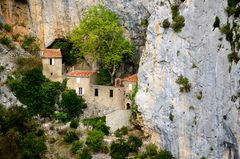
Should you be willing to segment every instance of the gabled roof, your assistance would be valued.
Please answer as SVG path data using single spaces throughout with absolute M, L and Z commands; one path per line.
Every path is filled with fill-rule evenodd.
M 61 58 L 62 57 L 60 49 L 42 49 L 41 52 L 42 52 L 41 56 L 47 58 Z
M 92 75 L 98 73 L 96 71 L 82 70 L 76 70 L 74 71 L 70 72 L 66 75 L 68 76 L 77 77 L 90 77 Z
M 137 82 L 138 79 L 137 74 L 134 74 L 130 76 L 124 78 L 123 81 L 132 82 Z

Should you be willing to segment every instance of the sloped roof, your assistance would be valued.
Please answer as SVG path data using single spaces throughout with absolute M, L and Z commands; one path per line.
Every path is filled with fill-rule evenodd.
M 95 71 L 81 70 L 76 70 L 74 71 L 70 72 L 66 75 L 68 76 L 77 77 L 90 77 L 92 75 L 98 73 Z
M 132 82 L 137 82 L 138 79 L 137 74 L 134 74 L 130 76 L 124 78 L 123 81 Z
M 60 49 L 42 49 L 42 57 L 49 58 L 61 58 L 62 57 Z

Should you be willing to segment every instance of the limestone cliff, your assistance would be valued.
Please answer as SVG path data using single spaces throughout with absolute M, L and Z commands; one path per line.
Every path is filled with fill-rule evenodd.
M 230 52 L 230 44 L 225 40 L 225 36 L 221 34 L 218 28 L 214 29 L 213 24 L 217 15 L 220 19 L 222 25 L 227 23 L 227 17 L 224 10 L 227 4 L 227 0 L 174 0 L 124 0 L 27 0 L 2 0 L 0 3 L 0 11 L 1 19 L 14 25 L 17 30 L 35 33 L 42 43 L 47 47 L 54 39 L 65 37 L 79 21 L 83 15 L 83 11 L 89 6 L 101 3 L 119 15 L 122 23 L 128 31 L 129 37 L 140 47 L 145 45 L 145 49 L 140 62 L 140 66 L 138 75 L 139 79 L 139 90 L 137 96 L 137 101 L 144 120 L 145 130 L 150 136 L 152 140 L 160 146 L 171 150 L 176 158 L 185 159 L 199 159 L 204 156 L 210 159 L 229 159 L 234 158 L 239 159 L 240 133 L 240 123 L 239 118 L 240 101 L 238 97 L 240 90 L 240 62 L 236 63 L 230 63 L 226 57 Z M 171 11 L 169 3 L 180 3 L 180 12 L 185 18 L 185 26 L 180 33 L 176 33 L 170 28 L 165 30 L 162 26 L 163 20 L 167 18 L 171 21 Z M 180 75 L 186 76 L 192 86 L 190 92 L 186 93 L 180 93 L 179 86 L 176 81 Z M 140 24 L 144 19 L 148 19 L 148 25 L 146 34 L 145 35 L 146 28 Z
M 227 4 L 227 0 L 209 0 L 205 1 L 193 0 L 186 0 L 180 6 L 180 12 L 185 18 L 185 26 L 180 33 L 176 33 L 171 29 L 163 29 L 161 22 L 167 18 L 171 20 L 171 10 L 168 2 L 164 5 L 155 7 L 155 11 L 151 15 L 148 26 L 146 48 L 141 60 L 138 76 L 139 76 L 139 91 L 137 95 L 137 102 L 139 105 L 139 109 L 144 118 L 146 129 L 151 135 L 152 139 L 161 146 L 171 150 L 176 158 L 187 159 L 197 159 L 203 156 L 213 159 L 222 159 L 239 158 L 240 132 L 239 110 L 240 106 L 240 102 L 239 98 L 233 100 L 238 93 L 239 96 L 240 78 L 240 62 L 231 64 L 228 60 L 227 55 L 231 52 L 229 43 L 225 40 L 225 36 L 221 34 L 218 28 L 214 29 L 213 24 L 217 15 L 220 19 L 222 25 L 226 23 L 227 19 L 224 9 Z M 180 93 L 179 86 L 176 81 L 180 75 L 187 77 L 192 86 L 190 93 Z

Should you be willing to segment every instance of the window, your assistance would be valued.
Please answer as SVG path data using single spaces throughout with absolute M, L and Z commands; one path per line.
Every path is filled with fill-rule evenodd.
M 52 58 L 50 58 L 50 65 L 54 65 L 54 59 Z
M 78 78 L 80 77 L 76 78 L 76 83 L 80 83 L 80 78 Z
M 113 90 L 110 90 L 110 97 L 113 97 Z
M 51 77 L 53 74 L 54 73 L 50 73 Z
M 98 96 L 98 89 L 95 89 L 94 94 L 96 96 Z
M 132 91 L 132 84 L 129 84 L 129 91 Z
M 76 93 L 79 95 L 84 95 L 84 88 L 80 87 L 78 88 L 76 88 Z

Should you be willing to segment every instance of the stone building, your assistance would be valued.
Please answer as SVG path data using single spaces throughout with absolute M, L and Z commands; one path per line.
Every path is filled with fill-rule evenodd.
M 67 78 L 67 87 L 76 91 L 77 94 L 85 99 L 88 105 L 91 105 L 100 107 L 111 108 L 117 110 L 130 109 L 131 102 L 129 97 L 133 90 L 136 84 L 137 80 L 137 74 L 121 79 L 119 78 L 115 80 L 114 86 L 109 86 L 97 85 L 96 82 L 97 71 L 91 70 L 73 70 L 65 75 L 63 75 L 62 68 L 62 58 L 61 53 L 59 49 L 43 49 L 42 52 L 43 74 L 51 80 L 56 81 L 62 82 L 63 78 Z
M 43 49 L 42 51 L 41 49 L 41 54 L 43 69 L 43 75 L 50 79 L 50 80 L 58 82 L 62 82 L 63 78 L 62 77 L 62 57 L 60 49 Z

